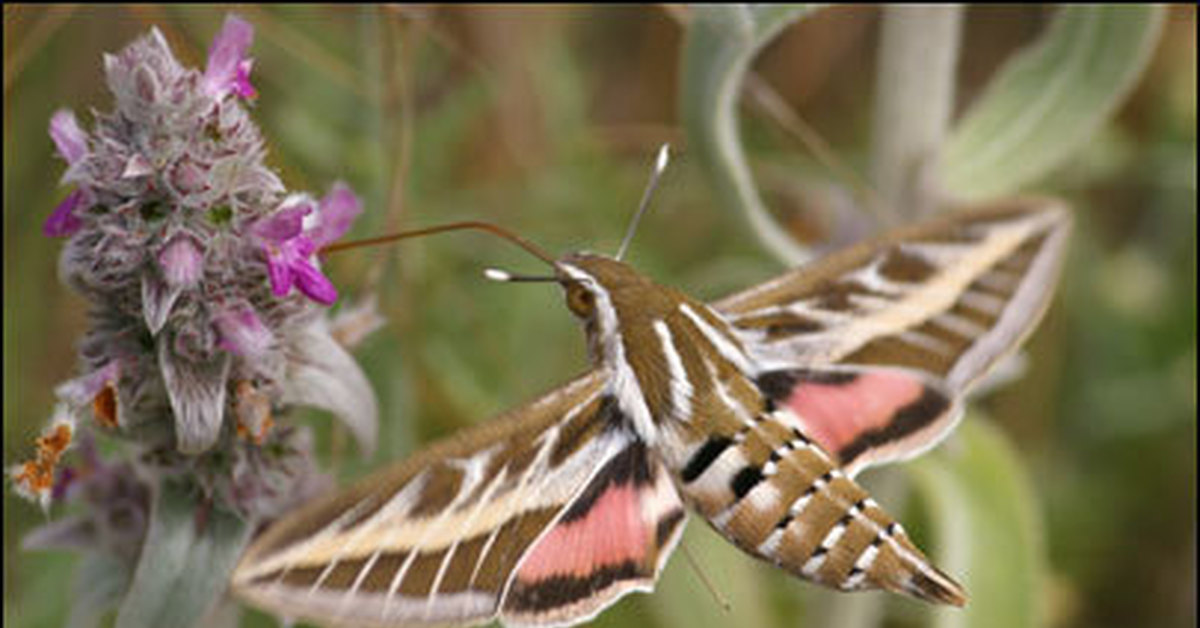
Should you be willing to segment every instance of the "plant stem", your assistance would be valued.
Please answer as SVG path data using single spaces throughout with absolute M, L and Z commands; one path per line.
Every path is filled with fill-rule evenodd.
M 926 174 L 938 156 L 949 126 L 955 92 L 955 78 L 963 10 L 959 5 L 922 7 L 889 5 L 884 8 L 876 85 L 872 156 L 872 180 L 881 200 L 875 211 L 885 225 L 907 222 L 931 211 L 936 182 L 927 180 Z

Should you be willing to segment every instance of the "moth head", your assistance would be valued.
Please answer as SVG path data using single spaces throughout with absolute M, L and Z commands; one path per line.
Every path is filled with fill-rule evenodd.
M 579 318 L 585 320 L 591 319 L 595 313 L 596 302 L 595 287 L 590 287 L 582 281 L 570 280 L 562 283 L 566 305 L 571 312 Z
M 674 291 L 657 284 L 624 263 L 608 256 L 586 253 L 577 253 L 566 256 L 557 263 L 557 279 L 564 291 L 566 303 L 572 313 L 584 320 L 596 317 L 613 319 L 614 323 L 627 324 L 647 317 L 660 318 L 673 308 L 674 302 L 680 297 Z
M 563 291 L 565 303 L 570 312 L 586 323 L 594 324 L 600 302 L 604 303 L 605 308 L 611 307 L 610 290 L 601 280 L 602 273 L 597 271 L 595 260 L 600 257 L 586 254 L 573 254 L 565 257 L 556 264 L 556 278 Z

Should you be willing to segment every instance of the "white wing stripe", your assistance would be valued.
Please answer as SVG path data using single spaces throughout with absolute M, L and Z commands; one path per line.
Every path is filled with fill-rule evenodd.
M 897 335 L 896 338 L 902 342 L 937 355 L 950 357 L 954 355 L 953 347 L 944 341 L 929 335 L 925 333 L 914 330 L 908 330 Z
M 1004 310 L 1006 303 L 1004 299 L 990 294 L 972 290 L 967 290 L 960 294 L 959 301 L 968 307 L 993 316 L 997 316 Z
M 694 392 L 693 386 L 689 379 L 681 357 L 675 345 L 670 329 L 663 320 L 655 320 L 653 327 L 659 338 L 668 368 L 670 379 L 669 384 L 671 393 L 672 411 L 676 419 L 685 422 L 690 420 L 692 412 L 691 402 Z
M 727 338 L 715 329 L 686 303 L 681 303 L 679 309 L 701 332 L 726 360 L 730 361 L 743 373 L 750 374 L 754 373 L 746 355 Z
M 579 404 L 569 412 L 568 418 L 543 434 L 544 440 L 533 461 L 522 475 L 515 489 L 515 494 L 522 495 L 530 479 L 538 472 L 545 472 L 544 467 L 552 449 L 552 444 L 556 444 L 561 434 L 560 426 L 568 422 L 583 408 L 587 406 L 595 397 L 594 395 Z M 479 571 L 485 561 L 502 526 L 496 526 L 485 543 L 469 578 L 467 588 L 473 586 Z M 522 502 L 522 507 L 527 503 L 527 499 Z
M 491 496 L 507 474 L 506 469 L 492 477 L 486 486 L 483 493 L 464 522 L 459 537 L 450 547 L 442 561 L 431 585 L 427 605 L 426 615 L 429 616 L 435 601 L 438 597 L 443 579 L 466 533 L 483 507 L 490 502 Z M 472 478 L 472 487 L 480 480 L 491 455 L 489 450 L 484 451 L 489 455 L 472 457 L 468 460 L 467 477 Z M 464 478 L 464 493 L 474 492 L 465 490 L 466 481 Z M 359 586 L 356 581 L 355 587 Z
M 1010 293 L 1014 291 L 1019 284 L 1021 278 L 1019 275 L 997 268 L 993 269 L 979 276 L 975 281 L 981 286 L 993 292 L 1006 293 Z

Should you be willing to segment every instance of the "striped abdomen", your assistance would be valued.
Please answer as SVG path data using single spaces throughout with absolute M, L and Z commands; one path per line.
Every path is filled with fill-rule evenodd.
M 730 434 L 705 436 L 694 442 L 678 466 L 677 481 L 681 493 L 721 533 L 748 553 L 769 561 L 813 582 L 844 590 L 886 589 L 933 602 L 962 605 L 966 598 L 960 586 L 930 564 L 897 523 L 859 485 L 840 471 L 826 453 L 794 426 L 794 421 L 782 411 L 763 415 Z

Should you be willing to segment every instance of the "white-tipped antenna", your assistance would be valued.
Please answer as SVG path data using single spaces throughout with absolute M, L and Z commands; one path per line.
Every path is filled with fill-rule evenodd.
M 638 209 L 631 223 L 614 259 L 621 260 L 631 242 L 641 218 L 649 206 L 649 201 L 653 194 L 663 173 L 669 162 L 669 144 L 664 143 L 658 151 L 654 167 L 646 187 Z
M 506 282 L 512 280 L 512 275 L 506 271 L 490 267 L 484 269 L 484 275 L 487 279 L 498 282 Z
M 506 271 L 492 267 L 484 268 L 484 275 L 487 279 L 498 282 L 553 282 L 558 281 L 558 277 L 550 276 L 516 275 Z

